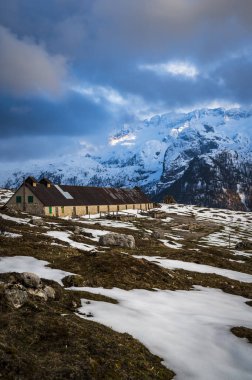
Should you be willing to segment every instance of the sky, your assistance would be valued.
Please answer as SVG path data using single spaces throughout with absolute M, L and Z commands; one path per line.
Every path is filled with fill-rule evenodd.
M 252 103 L 252 0 L 55 0 L 2 0 L 0 7 L 0 161 L 5 162 L 55 157 L 77 151 L 80 147 L 80 141 L 89 144 L 107 143 L 108 135 L 125 124 L 170 111 L 180 112 L 205 107 L 249 107 Z

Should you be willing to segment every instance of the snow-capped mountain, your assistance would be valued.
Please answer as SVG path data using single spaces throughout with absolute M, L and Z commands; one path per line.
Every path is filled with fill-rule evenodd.
M 21 181 L 23 175 L 46 176 L 59 183 L 111 186 L 140 186 L 159 202 L 167 194 L 171 194 L 179 202 L 189 203 L 214 207 L 222 207 L 243 210 L 252 210 L 252 109 L 247 110 L 235 109 L 227 110 L 219 108 L 198 110 L 188 113 L 170 113 L 162 115 L 157 115 L 148 120 L 138 122 L 131 125 L 126 125 L 119 131 L 110 136 L 107 145 L 99 148 L 99 155 L 84 150 L 74 155 L 62 157 L 50 162 L 45 160 L 34 163 L 28 163 L 22 170 L 11 167 L 1 169 L 0 185 L 4 187 L 16 187 Z

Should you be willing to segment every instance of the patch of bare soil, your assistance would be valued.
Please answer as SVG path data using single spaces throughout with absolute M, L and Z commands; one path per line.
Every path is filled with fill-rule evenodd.
M 252 343 L 252 329 L 240 326 L 238 327 L 232 327 L 230 331 L 235 335 L 240 338 L 247 339 L 249 343 Z
M 189 271 L 181 270 L 176 270 L 176 272 L 187 276 L 187 281 L 191 282 L 191 285 L 199 285 L 204 287 L 208 287 L 220 289 L 225 292 L 231 294 L 242 296 L 246 298 L 252 298 L 252 283 L 246 283 L 230 279 L 219 275 L 213 274 L 193 272 Z M 249 304 L 250 300 L 248 303 Z
M 109 288 L 116 287 L 128 290 L 136 288 L 152 290 L 154 288 L 175 290 L 182 289 L 190 289 L 191 286 L 183 274 L 177 274 L 173 271 L 169 271 L 145 260 L 139 260 L 124 254 L 108 252 L 93 254 L 88 253 L 80 256 L 71 258 L 66 261 L 58 260 L 56 266 L 68 271 L 81 275 L 83 281 L 79 281 L 81 286 L 101 287 Z

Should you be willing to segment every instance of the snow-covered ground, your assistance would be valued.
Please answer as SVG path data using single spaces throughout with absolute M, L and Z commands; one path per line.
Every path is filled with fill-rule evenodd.
M 72 273 L 56 269 L 53 269 L 46 266 L 49 264 L 47 261 L 41 260 L 28 256 L 15 256 L 13 257 L 0 257 L 0 273 L 15 272 L 21 273 L 24 272 L 29 272 L 34 273 L 43 278 L 56 281 L 62 285 L 63 285 L 61 280 L 66 276 L 72 274 Z
M 85 220 L 86 221 L 78 220 L 78 222 L 93 225 L 97 223 L 104 227 L 121 228 L 129 229 L 133 230 L 137 230 L 137 228 L 133 223 L 129 222 L 125 222 L 114 220 L 100 219 L 100 215 L 98 219 L 94 218 L 92 220 L 84 218 Z
M 0 218 L 20 224 L 28 224 L 30 226 L 34 227 L 34 225 L 30 224 L 31 219 L 29 218 L 23 218 L 13 217 L 6 214 L 0 213 Z
M 248 299 L 224 293 L 216 289 L 195 287 L 193 291 L 176 291 L 162 290 L 150 291 L 138 289 L 127 291 L 120 289 L 86 288 L 75 288 L 93 293 L 99 293 L 118 300 L 118 304 L 94 301 L 87 305 L 84 299 L 79 313 L 94 314 L 93 320 L 106 325 L 120 332 L 126 332 L 138 339 L 153 353 L 162 357 L 166 366 L 176 372 L 178 380 L 251 380 L 252 366 L 252 346 L 229 331 L 232 326 L 243 326 L 252 328 L 251 308 L 244 303 Z M 178 218 L 168 215 L 188 216 L 198 223 L 211 222 L 219 228 L 218 232 L 211 232 L 199 240 L 195 240 L 195 248 L 192 244 L 188 249 L 196 251 L 200 255 L 201 248 L 214 246 L 228 250 L 233 256 L 227 260 L 234 260 L 242 265 L 247 265 L 236 255 L 243 255 L 245 261 L 252 256 L 252 252 L 234 250 L 236 242 L 252 238 L 252 227 L 251 214 L 226 210 L 206 209 L 199 206 L 173 205 L 163 205 L 161 209 L 167 213 L 167 218 L 159 221 L 165 237 L 159 240 L 168 247 L 162 251 L 176 248 L 178 253 L 181 248 L 186 247 L 187 231 L 183 229 L 184 218 Z M 107 234 L 110 227 L 115 229 L 126 228 L 131 234 L 144 232 L 151 235 L 157 226 L 151 218 L 148 224 L 145 219 L 139 219 L 136 227 L 134 223 L 103 219 L 98 214 L 89 218 L 75 219 L 83 223 L 79 233 L 91 233 L 90 244 L 73 241 L 75 235 L 64 226 L 66 222 L 52 222 L 49 230 L 43 233 L 53 245 L 61 246 L 55 239 L 68 244 L 72 247 L 85 251 L 95 250 L 100 236 Z M 159 257 L 158 248 L 155 246 L 153 256 L 134 255 L 135 259 L 145 259 L 164 268 L 173 269 L 182 269 L 202 273 L 214 273 L 228 278 L 252 284 L 252 275 L 227 269 Z M 44 278 L 52 279 L 61 283 L 62 278 L 70 273 L 47 267 L 48 262 L 25 256 L 0 257 L 0 272 L 16 271 L 21 272 L 26 271 L 33 272 Z M 18 223 L 14 231 L 4 232 L 5 238 L 21 237 L 23 225 L 33 226 L 27 216 L 23 219 L 0 214 L 3 219 Z M 174 229 L 169 225 L 175 221 L 176 226 Z
M 80 313 L 92 313 L 94 316 L 93 320 L 113 328 L 115 330 L 123 333 L 127 332 L 139 340 L 153 353 L 163 358 L 165 365 L 175 371 L 177 380 L 251 380 L 252 366 L 252 345 L 236 337 L 229 331 L 232 326 L 244 326 L 252 328 L 251 309 L 245 303 L 246 299 L 224 293 L 220 290 L 199 287 L 193 291 L 171 291 L 159 290 L 154 292 L 138 289 L 127 291 L 119 289 L 87 288 L 73 288 L 107 296 L 119 300 L 118 304 L 94 301 L 88 304 L 83 299 Z
M 75 240 L 70 239 L 71 234 L 70 232 L 60 231 L 48 231 L 48 232 L 43 235 L 45 235 L 62 241 L 68 243 L 71 247 L 86 251 L 90 251 L 95 249 L 95 247 L 91 245 L 86 244 L 74 241 Z
M 174 214 L 191 217 L 193 222 L 212 222 L 220 226 L 220 231 L 212 233 L 205 237 L 199 241 L 205 246 L 212 246 L 229 248 L 229 246 L 234 248 L 238 240 L 252 240 L 252 214 L 248 212 L 243 212 L 219 209 L 206 208 L 189 205 L 171 204 L 173 205 L 162 205 L 161 210 L 166 212 L 168 214 Z M 179 231 L 178 227 L 173 230 Z
M 252 227 L 252 214 L 249 212 L 242 212 L 223 209 L 208 208 L 191 205 L 175 204 L 165 205 L 167 204 L 162 204 L 161 210 L 166 212 L 168 214 L 176 214 L 188 216 L 191 216 L 197 220 L 202 220 L 218 222 L 220 224 L 231 226 L 236 224 L 242 227 L 247 227 L 251 229 Z
M 179 249 L 183 247 L 183 245 L 177 242 L 172 241 L 170 240 L 164 239 L 160 239 L 161 242 L 166 246 L 170 248 L 177 249 Z
M 23 236 L 22 234 L 13 233 L 9 232 L 5 232 L 0 236 L 3 236 L 9 238 L 19 238 Z
M 238 281 L 252 283 L 252 275 L 244 273 L 231 270 L 224 269 L 216 267 L 189 262 L 182 261 L 176 260 L 166 259 L 156 256 L 138 256 L 134 255 L 133 257 L 147 260 L 167 269 L 183 269 L 189 271 L 197 272 L 202 273 L 211 273 L 223 276 Z
M 88 237 L 87 235 L 87 238 L 92 240 L 98 242 L 100 237 L 105 235 L 111 232 L 109 231 L 98 230 L 96 229 L 82 228 L 81 231 L 85 233 L 91 233 L 92 235 L 92 237 Z

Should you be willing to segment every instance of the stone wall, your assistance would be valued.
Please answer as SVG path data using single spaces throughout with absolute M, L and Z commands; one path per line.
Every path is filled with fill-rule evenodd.
M 31 214 L 36 215 L 42 215 L 43 213 L 43 205 L 39 199 L 26 187 L 25 188 L 25 205 L 24 202 L 24 185 L 22 185 L 17 191 L 10 199 L 7 203 L 6 205 L 9 209 L 19 211 L 25 211 Z M 33 196 L 33 203 L 28 203 L 28 198 L 29 196 Z M 17 196 L 21 197 L 21 203 L 16 203 Z

